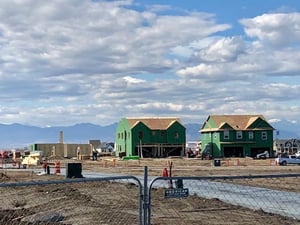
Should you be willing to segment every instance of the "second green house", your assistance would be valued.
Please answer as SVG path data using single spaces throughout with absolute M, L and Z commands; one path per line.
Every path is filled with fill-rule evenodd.
M 273 132 L 274 128 L 270 125 L 262 115 L 210 115 L 205 122 L 201 129 L 201 137 L 202 153 L 207 154 L 207 151 L 213 157 L 244 157 L 248 156 L 253 157 L 260 153 L 267 152 L 272 156 L 273 154 Z

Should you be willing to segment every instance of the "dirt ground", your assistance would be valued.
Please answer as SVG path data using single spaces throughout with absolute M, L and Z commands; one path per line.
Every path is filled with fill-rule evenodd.
M 139 190 L 135 184 L 104 181 L 100 183 L 94 182 L 20 187 L 0 188 L 0 196 L 2 203 L 0 209 L 0 224 L 109 224 L 113 225 L 120 224 L 138 224 L 138 208 Z M 168 199 L 164 198 L 164 188 L 153 189 L 151 224 L 156 225 L 179 224 L 195 224 L 212 225 L 231 224 L 256 225 L 260 224 L 289 225 L 300 224 L 300 220 L 264 212 L 260 210 L 253 210 L 223 202 L 218 199 L 207 199 L 192 195 L 185 198 L 176 198 Z M 168 167 L 168 161 L 173 163 L 172 176 L 218 176 L 276 174 L 293 173 L 300 173 L 300 166 L 278 166 L 271 160 L 232 159 L 222 160 L 221 166 L 214 166 L 213 161 L 182 158 L 156 159 L 145 159 L 137 161 L 123 161 L 110 158 L 103 158 L 96 161 L 81 161 L 83 170 L 107 173 L 112 173 L 118 175 L 143 175 L 146 165 L 150 176 L 161 176 L 163 168 Z M 11 171 L 0 170 L 0 183 L 65 179 L 64 176 L 54 175 L 55 174 L 41 176 L 30 171 L 21 172 L 17 170 Z M 282 178 L 274 180 L 260 179 L 234 181 L 248 185 L 268 187 L 268 188 L 300 192 L 299 179 Z M 36 217 L 41 217 L 40 213 L 46 213 L 47 217 L 60 218 L 53 222 L 38 221 Z M 65 165 L 62 160 L 61 166 Z
M 114 160 L 111 158 L 105 158 L 95 161 L 83 161 L 82 163 L 85 170 L 131 175 L 143 175 L 145 166 L 147 166 L 149 176 L 162 176 L 162 169 L 168 167 L 168 162 L 172 162 L 173 165 L 172 170 L 172 176 L 217 176 L 248 175 L 274 174 L 293 173 L 300 173 L 300 166 L 280 166 L 276 165 L 274 159 L 260 160 L 254 160 L 251 158 L 239 158 L 221 159 L 221 166 L 214 166 L 212 160 L 203 160 L 194 158 L 174 157 L 175 158 L 159 159 L 148 159 L 124 161 L 120 160 Z

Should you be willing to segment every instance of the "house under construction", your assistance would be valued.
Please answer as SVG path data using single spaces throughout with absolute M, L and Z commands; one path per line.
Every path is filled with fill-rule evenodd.
M 186 141 L 186 130 L 184 126 L 180 122 L 179 118 L 149 117 L 151 118 L 123 118 L 119 121 L 116 132 L 116 155 L 120 157 L 123 156 L 137 156 L 142 158 L 144 157 L 148 158 L 149 157 L 159 158 L 171 156 L 183 156 L 185 151 Z

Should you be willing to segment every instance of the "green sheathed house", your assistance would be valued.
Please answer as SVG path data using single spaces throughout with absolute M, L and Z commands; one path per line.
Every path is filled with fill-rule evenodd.
M 200 130 L 201 134 L 201 140 L 202 152 L 210 152 L 213 158 L 220 157 L 245 157 L 247 156 L 254 157 L 258 154 L 267 151 L 269 152 L 270 156 L 273 156 L 273 132 L 274 128 L 270 125 L 262 115 L 210 115 L 205 122 Z
M 151 118 L 122 118 L 119 122 L 116 131 L 116 145 L 115 147 L 117 156 L 157 157 L 180 156 L 184 155 L 185 148 L 186 142 L 186 138 L 185 127 L 183 126 L 178 118 L 167 118 L 159 117 Z

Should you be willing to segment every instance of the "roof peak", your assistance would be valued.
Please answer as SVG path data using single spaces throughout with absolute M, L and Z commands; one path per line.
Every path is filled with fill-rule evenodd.
M 179 117 L 124 117 L 127 119 L 179 119 Z

